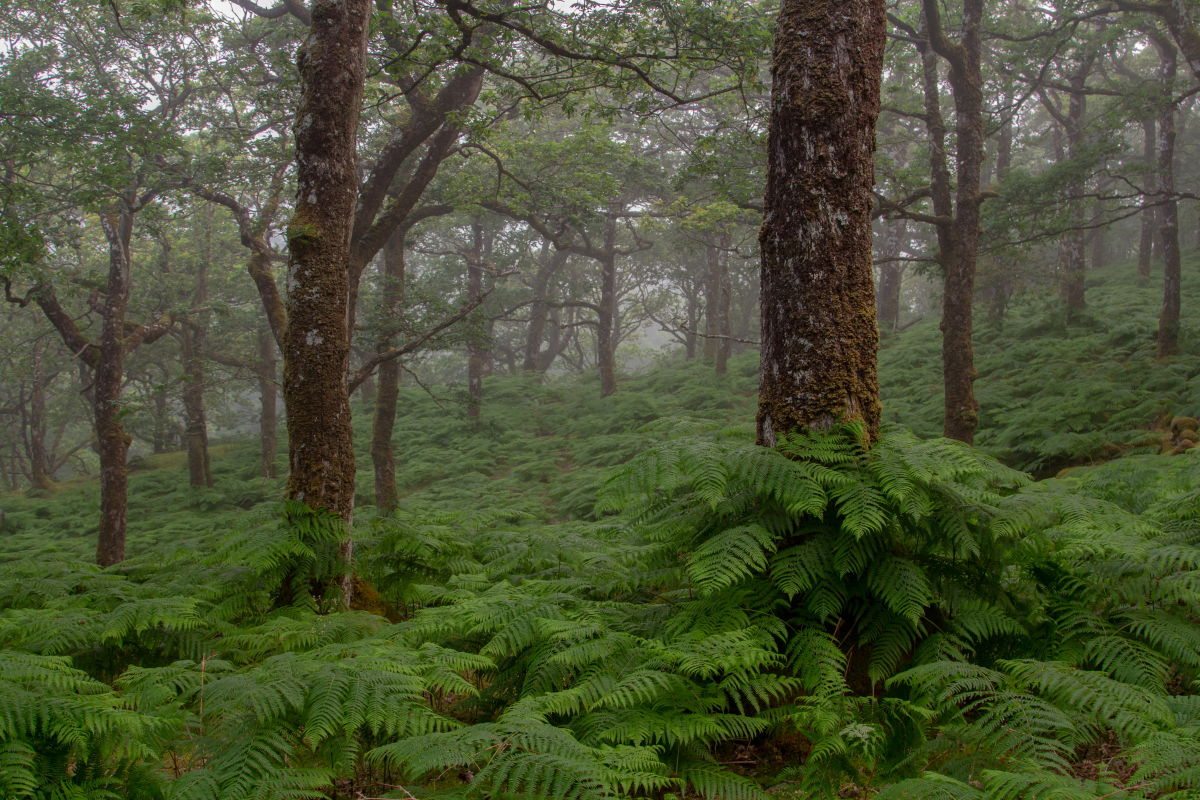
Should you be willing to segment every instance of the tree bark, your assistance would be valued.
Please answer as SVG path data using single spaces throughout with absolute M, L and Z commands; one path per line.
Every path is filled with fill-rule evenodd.
M 1176 114 L 1173 90 L 1177 72 L 1178 55 L 1175 47 L 1164 38 L 1156 38 L 1155 43 L 1160 55 L 1160 79 L 1163 95 L 1158 127 L 1158 182 L 1163 198 L 1159 211 L 1159 231 L 1164 268 L 1163 281 L 1163 296 L 1156 342 L 1157 357 L 1162 358 L 1178 354 L 1181 301 L 1181 261 L 1178 225 L 1178 204 L 1175 194 L 1174 162 L 1176 134 Z
M 550 281 L 565 265 L 570 256 L 570 252 L 565 250 L 551 250 L 551 245 L 547 242 L 543 250 L 538 269 L 534 277 L 532 287 L 532 301 L 530 307 L 530 319 L 527 331 L 522 366 L 522 370 L 527 373 L 544 372 L 550 364 L 543 365 L 540 356 L 546 335 L 546 327 L 549 316 L 549 291 Z
M 896 330 L 899 321 L 904 268 L 903 262 L 897 261 L 902 252 L 907 235 L 907 220 L 901 217 L 886 221 L 883 246 L 881 252 L 880 276 L 878 294 L 877 322 L 881 331 L 892 332 Z
M 949 76 L 956 112 L 956 154 L 955 159 L 957 184 L 952 225 L 939 225 L 939 258 L 944 274 L 943 313 L 942 317 L 944 386 L 944 436 L 971 443 L 978 423 L 978 406 L 974 396 L 973 299 L 980 224 L 980 194 L 984 144 L 982 81 L 980 64 L 983 0 L 963 0 L 961 42 L 952 42 L 944 32 L 938 3 L 934 0 L 921 0 L 931 48 L 949 63 Z
M 1061 239 L 1061 262 L 1063 276 L 1061 290 L 1068 321 L 1077 316 L 1086 306 L 1085 286 L 1086 270 L 1086 230 L 1086 215 L 1083 196 L 1085 186 L 1081 177 L 1070 181 L 1066 187 L 1069 225 L 1071 229 Z M 1097 52 L 1092 48 L 1082 59 L 1076 70 L 1070 75 L 1068 109 L 1066 116 L 1062 118 L 1066 142 L 1065 156 L 1068 161 L 1080 158 L 1083 148 L 1084 119 L 1086 111 L 1086 82 Z
M 276 340 L 269 325 L 259 328 L 257 336 L 258 359 L 256 363 L 256 374 L 260 398 L 260 474 L 263 478 L 272 479 L 276 477 L 275 458 L 278 447 L 277 420 L 277 371 Z
M 1142 282 L 1148 282 L 1150 278 L 1155 241 L 1158 237 L 1158 208 L 1151 196 L 1143 196 L 1140 217 L 1140 233 L 1137 266 L 1137 275 Z M 1158 152 L 1157 122 L 1152 116 L 1142 120 L 1143 136 L 1143 156 L 1147 169 L 1146 191 L 1152 194 L 1157 192 Z
M 616 221 L 620 208 L 615 204 L 610 204 L 604 223 L 604 245 L 598 259 L 601 266 L 601 291 L 597 324 L 597 360 L 599 371 L 602 397 L 611 396 L 616 390 L 615 365 L 615 338 L 618 324 L 616 250 Z
M 350 240 L 358 188 L 356 141 L 364 89 L 366 46 L 371 7 L 369 0 L 329 0 L 313 4 L 311 31 L 298 56 L 301 98 L 294 128 L 298 186 L 296 208 L 287 230 L 289 249 L 283 388 L 287 415 L 290 473 L 286 495 L 315 509 L 324 509 L 350 523 L 354 508 L 355 468 L 347 378 L 350 352 L 349 297 Z M 349 606 L 351 590 L 350 567 L 352 547 L 348 526 L 341 549 L 342 603 Z
M 476 420 L 480 417 L 483 397 L 483 379 L 490 371 L 491 354 L 489 345 L 480 339 L 490 334 L 486 330 L 474 333 L 468 343 L 468 390 L 467 417 Z M 485 267 L 484 240 L 484 230 L 480 223 L 476 221 L 471 225 L 472 237 L 472 245 L 467 258 L 467 302 L 477 304 L 483 299 L 483 279 Z
M 185 321 L 181 328 L 181 355 L 183 370 L 182 398 L 185 418 L 185 434 L 190 486 L 213 487 L 209 455 L 204 395 L 205 389 L 205 374 L 204 363 L 207 335 L 206 312 L 199 312 L 202 319 Z M 211 242 L 212 215 L 210 206 L 204 222 L 204 251 L 197 266 L 192 302 L 193 308 L 202 308 L 207 301 L 207 272 L 212 253 Z
M 30 479 L 32 488 L 39 491 L 50 491 L 54 485 L 51 465 L 46 443 L 47 422 L 46 399 L 45 393 L 47 382 L 44 364 L 44 343 L 40 340 L 34 344 L 32 352 L 32 370 L 28 420 Z
M 396 468 L 392 439 L 399 392 L 400 364 L 398 359 L 390 359 L 379 364 L 376 400 L 372 422 L 371 453 L 374 475 L 375 503 L 380 512 L 389 513 L 395 510 L 397 503 L 395 472 Z M 377 352 L 386 353 L 396 345 L 392 331 L 403 310 L 405 269 L 404 254 L 406 227 L 395 230 L 383 249 L 382 304 L 386 317 L 383 331 L 376 345 Z
M 864 422 L 868 443 L 877 438 L 881 412 L 876 371 L 878 339 L 875 317 L 870 219 L 875 123 L 878 115 L 885 32 L 884 4 L 879 0 L 783 0 L 773 54 L 773 80 L 764 222 L 760 234 L 762 261 L 762 349 L 756 438 L 761 445 L 774 446 L 782 434 L 809 429 L 824 430 L 846 421 Z
M 93 375 L 92 399 L 100 465 L 101 510 L 96 562 L 101 566 L 110 566 L 124 560 L 127 517 L 127 493 L 128 485 L 127 456 L 131 438 L 123 429 L 120 398 L 123 380 L 123 367 L 126 351 L 124 339 L 125 318 L 129 298 L 131 273 L 130 248 L 134 214 L 126 205 L 120 204 L 103 211 L 100 220 L 109 248 L 109 275 L 102 313 L 102 328 Z

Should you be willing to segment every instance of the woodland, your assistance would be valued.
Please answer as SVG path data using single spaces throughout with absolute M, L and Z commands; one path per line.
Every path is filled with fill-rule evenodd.
M 1200 798 L 1200 92 L 1200 0 L 280 0 L 0 0 L 0 798 L 7 800 L 830 800 L 1144 800 Z

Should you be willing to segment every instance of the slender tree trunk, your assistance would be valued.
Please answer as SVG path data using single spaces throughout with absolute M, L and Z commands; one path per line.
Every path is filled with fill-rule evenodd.
M 899 322 L 904 266 L 899 260 L 907 234 L 907 221 L 903 217 L 886 221 L 879 282 L 877 318 L 880 331 L 895 331 Z
M 870 211 L 872 205 L 874 129 L 878 113 L 885 34 L 885 10 L 882 0 L 783 0 L 773 54 L 773 80 L 764 222 L 760 234 L 762 261 L 762 349 L 756 438 L 761 445 L 774 446 L 782 434 L 809 429 L 828 429 L 844 421 L 863 421 L 869 442 L 878 435 L 880 408 L 876 370 L 878 335 L 875 318 Z
M 51 465 L 46 443 L 47 426 L 46 393 L 47 382 L 44 364 L 44 342 L 39 340 L 34 344 L 32 352 L 32 370 L 28 420 L 30 479 L 32 488 L 39 491 L 47 491 L 52 489 L 54 484 Z
M 703 359 L 707 364 L 715 363 L 717 357 L 719 320 L 719 300 L 722 282 L 720 273 L 723 266 L 720 251 L 715 243 L 705 242 L 706 267 L 704 287 L 705 322 L 704 326 Z
M 687 325 L 684 335 L 685 356 L 687 360 L 693 360 L 697 357 L 698 343 L 697 327 L 700 319 L 700 303 L 696 292 L 688 292 L 685 297 L 686 305 L 685 309 Z
M 723 250 L 721 260 L 722 266 L 720 271 L 718 285 L 717 328 L 718 341 L 714 368 L 715 374 L 722 375 L 727 372 L 727 363 L 731 353 L 732 337 L 731 313 L 732 295 L 732 287 L 728 267 L 728 256 L 729 238 L 726 234 L 722 239 Z
M 181 354 L 183 365 L 183 380 L 182 397 L 185 419 L 185 434 L 190 486 L 213 487 L 209 457 L 204 393 L 206 388 L 204 363 L 207 335 L 206 312 L 200 311 L 201 320 L 186 320 L 181 329 Z M 211 243 L 212 214 L 209 206 L 205 222 L 204 251 L 197 267 L 192 302 L 194 308 L 202 308 L 207 301 L 207 271 L 212 252 Z
M 1085 287 L 1086 269 L 1086 233 L 1084 229 L 1086 222 L 1086 214 L 1083 197 L 1084 187 L 1082 179 L 1072 179 L 1067 186 L 1068 219 L 1072 229 L 1063 236 L 1061 247 L 1063 278 L 1061 291 L 1069 321 L 1086 307 Z M 1092 50 L 1083 59 L 1076 70 L 1071 74 L 1068 111 L 1065 121 L 1066 147 L 1066 159 L 1072 160 L 1082 156 L 1084 124 L 1086 109 L 1086 79 L 1091 70 L 1096 51 Z
M 600 258 L 601 270 L 601 293 L 597 326 L 597 356 L 601 385 L 601 397 L 608 397 L 616 391 L 615 365 L 615 339 L 618 321 L 617 314 L 616 222 L 619 209 L 615 204 L 609 207 L 604 226 L 604 251 Z
M 209 461 L 206 419 L 204 402 L 205 376 L 203 363 L 204 339 L 203 328 L 186 321 L 181 330 L 181 355 L 183 363 L 183 378 L 182 397 L 185 419 L 185 435 L 190 485 L 211 487 L 213 483 Z
M 571 254 L 565 250 L 550 250 L 550 244 L 546 243 L 543 249 L 538 269 L 534 277 L 532 288 L 532 300 L 530 308 L 530 318 L 523 355 L 522 370 L 527 373 L 544 372 L 539 356 L 546 336 L 546 327 L 549 315 L 549 291 L 550 281 L 565 265 Z
M 468 390 L 467 417 L 477 421 L 481 412 L 483 396 L 483 380 L 487 371 L 490 352 L 488 346 L 477 338 L 477 333 L 468 343 Z M 476 220 L 472 225 L 472 248 L 467 259 L 467 279 L 468 303 L 479 303 L 483 295 L 484 251 L 484 232 L 481 224 Z
M 350 239 L 358 188 L 356 141 L 364 86 L 367 32 L 371 13 L 370 0 L 342 0 L 313 4 L 311 32 L 298 56 L 301 98 L 294 128 L 298 186 L 296 208 L 288 227 L 289 255 L 283 381 L 289 444 L 288 497 L 328 511 L 349 523 L 354 510 L 355 466 L 347 379 L 350 347 L 349 298 Z M 347 529 L 340 551 L 342 604 L 350 605 L 352 543 Z
M 262 477 L 272 479 L 276 477 L 275 459 L 278 447 L 277 420 L 277 370 L 276 341 L 269 326 L 259 328 L 257 336 L 258 359 L 256 366 L 256 374 L 260 398 L 260 473 Z
M 971 443 L 978 423 L 978 406 L 974 396 L 973 299 L 980 224 L 980 187 L 984 143 L 982 81 L 980 64 L 983 0 L 963 0 L 962 34 L 960 42 L 953 42 L 945 35 L 937 0 L 922 0 L 931 48 L 950 64 L 949 78 L 956 110 L 956 172 L 957 184 L 953 222 L 948 236 L 950 248 L 943 247 L 939 257 L 945 276 L 942 317 L 944 384 L 944 436 Z M 940 243 L 944 235 L 939 229 Z
M 124 560 L 127 516 L 127 492 L 128 486 L 127 455 L 131 440 L 122 425 L 121 393 L 125 352 L 124 333 L 131 278 L 130 245 L 134 214 L 123 205 L 103 211 L 99 217 L 109 247 L 109 274 L 102 314 L 102 327 L 92 388 L 93 408 L 100 464 L 101 510 L 96 562 L 101 566 L 110 566 Z
M 381 513 L 392 513 L 397 505 L 395 456 L 392 441 L 399 390 L 400 364 L 397 359 L 389 359 L 379 364 L 376 400 L 372 422 L 371 456 L 373 465 L 376 505 Z M 383 249 L 382 304 L 385 314 L 384 330 L 376 345 L 377 352 L 387 352 L 395 345 L 394 336 L 391 332 L 403 313 L 405 268 L 404 254 L 406 227 L 394 231 Z
M 1164 104 L 1159 118 L 1158 135 L 1158 161 L 1159 187 L 1164 195 L 1159 215 L 1161 250 L 1164 264 L 1163 297 L 1156 343 L 1157 357 L 1162 358 L 1179 353 L 1179 335 L 1181 300 L 1181 261 L 1178 225 L 1178 205 L 1175 195 L 1174 161 L 1176 134 L 1176 117 L 1173 91 L 1177 70 L 1177 50 L 1168 40 L 1162 39 L 1156 41 L 1161 61 L 1160 72 Z
M 1143 196 L 1140 217 L 1140 233 L 1137 266 L 1137 276 L 1144 282 L 1148 282 L 1151 272 L 1155 240 L 1158 236 L 1158 208 L 1156 199 L 1151 196 Z M 1154 194 L 1157 190 L 1157 174 L 1158 170 L 1157 151 L 1158 140 L 1156 132 L 1157 122 L 1151 117 L 1142 121 L 1143 135 L 1143 155 L 1147 168 L 1146 191 Z

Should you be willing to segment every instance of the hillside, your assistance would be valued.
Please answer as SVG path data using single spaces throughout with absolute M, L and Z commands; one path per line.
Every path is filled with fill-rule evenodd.
M 1144 440 L 1160 415 L 1198 411 L 1196 329 L 1185 330 L 1186 354 L 1165 364 L 1150 359 L 1154 298 L 1115 272 L 1094 276 L 1092 320 L 1065 330 L 1039 300 L 1016 303 L 1004 327 L 981 330 L 979 396 L 985 406 L 979 451 L 893 429 L 867 457 L 849 431 L 789 443 L 800 463 L 751 446 L 756 359 L 738 356 L 724 378 L 698 363 L 668 362 L 627 380 L 605 401 L 593 380 L 490 379 L 480 423 L 464 420 L 451 390 L 405 389 L 395 438 L 403 509 L 390 519 L 372 513 L 369 459 L 360 448 L 356 538 L 360 609 L 322 614 L 303 587 L 337 538 L 322 518 L 278 504 L 279 483 L 257 479 L 254 445 L 237 440 L 214 447 L 215 489 L 190 490 L 178 455 L 140 458 L 132 479 L 128 562 L 103 572 L 92 564 L 95 486 L 80 480 L 43 497 L 5 496 L 0 562 L 0 793 L 7 797 L 239 798 L 638 797 L 704 796 L 743 800 L 766 797 L 993 798 L 1194 796 L 1200 753 L 1200 631 L 1199 453 L 1162 457 Z M 938 422 L 936 325 L 923 322 L 888 343 L 882 356 L 889 416 L 926 433 Z M 979 452 L 1044 471 L 1110 454 L 1121 458 L 1035 483 Z M 357 436 L 365 444 L 369 417 L 359 413 Z

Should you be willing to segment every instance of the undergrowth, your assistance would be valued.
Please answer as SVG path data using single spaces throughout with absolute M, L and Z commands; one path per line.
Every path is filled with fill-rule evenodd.
M 371 609 L 330 613 L 300 587 L 323 579 L 338 532 L 297 508 L 278 505 L 279 484 L 254 477 L 258 457 L 250 445 L 232 442 L 215 458 L 216 489 L 188 490 L 180 468 L 147 463 L 133 475 L 129 561 L 104 571 L 90 564 L 95 496 L 85 483 L 63 486 L 50 498 L 5 497 L 0 553 L 0 796 L 7 798 L 338 798 L 760 799 L 766 797 L 985 798 L 999 800 L 1200 798 L 1200 494 L 1200 454 L 1144 454 L 1118 431 L 1145 433 L 1159 412 L 1188 413 L 1188 355 L 1161 366 L 1147 362 L 1139 336 L 1124 357 L 1130 373 L 1165 376 L 1167 390 L 1108 385 L 1104 366 L 1082 372 L 1112 397 L 1132 391 L 1134 401 L 1091 423 L 1124 457 L 1037 483 L 979 450 L 890 427 L 869 451 L 854 428 L 786 440 L 776 451 L 752 445 L 754 357 L 739 356 L 718 380 L 702 365 L 671 365 L 628 380 L 605 402 L 588 381 L 489 380 L 482 420 L 470 423 L 450 403 L 407 388 L 396 433 L 402 509 L 375 515 L 369 483 L 359 485 L 355 573 L 378 595 Z M 1083 447 L 1058 445 L 1030 420 L 1031 445 L 1001 437 L 1009 412 L 997 401 L 979 438 L 1020 468 L 1086 460 Z M 1006 324 L 1027 334 L 1026 363 L 1090 349 L 1107 365 L 1119 330 L 1086 326 L 1036 345 L 1037 308 L 1017 308 Z M 891 345 L 891 357 L 920 352 L 930 335 L 915 329 Z M 985 364 L 980 399 L 1003 388 L 1003 372 Z

